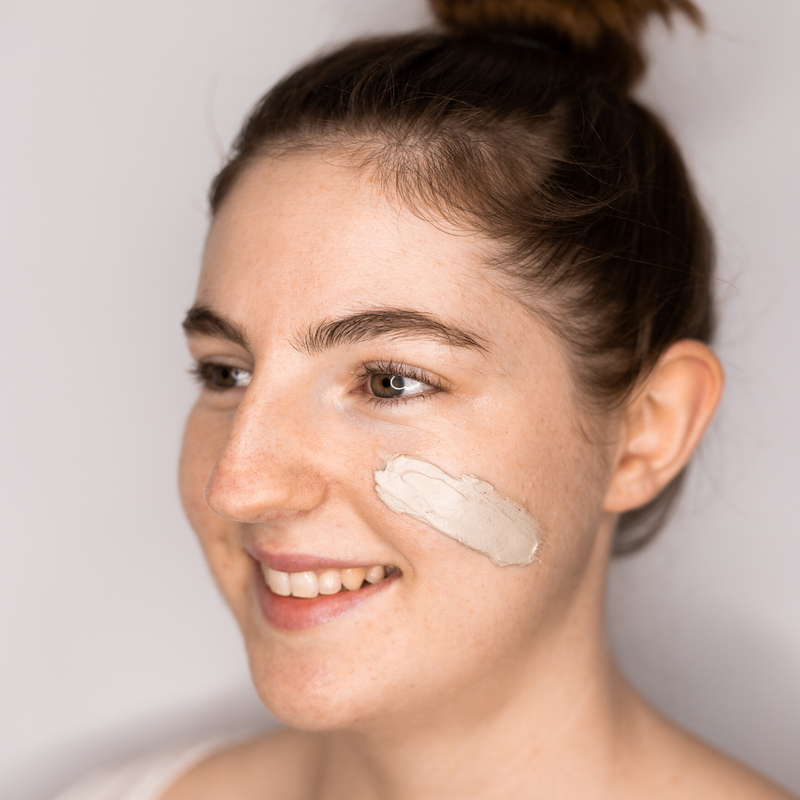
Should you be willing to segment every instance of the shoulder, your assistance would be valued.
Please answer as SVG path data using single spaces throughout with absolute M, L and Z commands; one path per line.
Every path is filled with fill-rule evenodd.
M 239 800 L 262 800 L 266 797 L 295 797 L 311 795 L 315 781 L 320 749 L 318 737 L 298 731 L 284 730 L 240 741 L 211 753 L 182 775 L 158 800 L 218 800 L 221 796 Z
M 214 737 L 175 745 L 171 747 L 147 754 L 125 764 L 107 767 L 88 776 L 59 795 L 55 800 L 160 800 L 167 789 L 185 772 L 214 752 L 226 745 L 231 737 Z
M 675 783 L 683 790 L 680 796 L 701 798 L 716 797 L 724 797 L 728 800 L 797 800 L 794 796 L 757 773 L 722 754 L 703 745 L 699 745 L 698 752 L 692 754 L 690 758 L 697 768 L 692 771 L 693 776 L 691 780 Z
M 637 759 L 643 768 L 638 774 L 647 776 L 640 783 L 639 790 L 645 790 L 645 795 L 656 800 L 706 800 L 711 797 L 723 797 L 727 800 L 799 800 L 759 774 L 684 731 L 648 708 L 648 719 L 643 726 L 649 731 L 639 728 L 642 746 L 638 748 Z
M 699 742 L 696 753 L 691 756 L 697 765 L 696 777 L 691 788 L 699 799 L 715 796 L 724 797 L 728 800 L 796 800 L 798 799 L 760 774 L 723 754 Z
M 691 769 L 690 773 L 692 777 L 683 781 L 676 779 L 675 783 L 680 792 L 675 795 L 684 798 L 693 798 L 724 797 L 728 800 L 798 800 L 793 796 L 761 775 L 717 751 L 700 744 L 695 752 L 690 755 L 687 761 Z

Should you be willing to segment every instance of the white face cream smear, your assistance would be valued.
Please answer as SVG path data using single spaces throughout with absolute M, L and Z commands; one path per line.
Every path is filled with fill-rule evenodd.
M 538 521 L 522 507 L 494 490 L 491 484 L 472 475 L 452 476 L 427 461 L 403 455 L 387 456 L 385 469 L 375 471 L 376 490 L 382 501 L 394 512 L 407 515 L 430 526 L 470 548 L 487 556 L 498 566 L 523 565 L 532 563 L 541 540 L 541 527 Z

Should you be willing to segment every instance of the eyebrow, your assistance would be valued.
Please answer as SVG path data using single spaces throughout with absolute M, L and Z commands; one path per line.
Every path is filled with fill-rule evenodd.
M 476 334 L 445 323 L 426 313 L 398 308 L 381 308 L 352 314 L 338 319 L 326 320 L 311 326 L 304 334 L 296 337 L 293 343 L 296 348 L 309 354 L 317 354 L 336 347 L 353 345 L 380 338 L 387 338 L 392 340 L 422 338 L 453 347 L 472 349 L 482 352 L 487 352 L 486 340 Z
M 291 341 L 295 348 L 310 355 L 317 354 L 336 347 L 349 346 L 380 338 L 399 339 L 423 338 L 453 347 L 466 348 L 485 353 L 488 349 L 486 339 L 474 333 L 445 323 L 426 313 L 398 308 L 380 308 L 322 321 L 313 325 Z M 186 335 L 200 334 L 228 340 L 249 350 L 248 338 L 240 326 L 204 305 L 195 305 L 188 311 L 182 325 Z
M 196 335 L 206 335 L 230 341 L 249 351 L 249 343 L 243 329 L 237 324 L 214 312 L 208 307 L 201 305 L 194 305 L 187 313 L 182 325 L 183 329 L 187 336 Z

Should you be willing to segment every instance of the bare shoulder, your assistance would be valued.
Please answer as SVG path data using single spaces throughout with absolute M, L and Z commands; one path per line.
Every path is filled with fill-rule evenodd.
M 693 794 L 685 793 L 683 797 L 724 797 L 728 800 L 796 800 L 798 799 L 765 777 L 702 743 L 697 743 L 696 749 L 690 755 L 696 766 L 693 780 L 687 783 L 686 789 L 691 789 Z
M 319 740 L 312 734 L 286 730 L 263 735 L 234 744 L 210 755 L 182 776 L 163 796 L 160 800 L 218 800 L 222 797 L 232 800 L 262 800 L 273 797 L 300 797 L 309 795 L 313 789 L 319 761 Z
M 727 800 L 799 800 L 763 776 L 676 726 L 648 708 L 646 720 L 643 727 L 649 729 L 641 740 L 644 744 L 639 750 L 642 765 L 646 767 L 640 774 L 646 774 L 639 786 L 643 789 L 647 783 L 647 796 L 661 800 L 706 800 L 710 797 L 723 797 Z M 646 732 L 640 727 L 639 733 Z

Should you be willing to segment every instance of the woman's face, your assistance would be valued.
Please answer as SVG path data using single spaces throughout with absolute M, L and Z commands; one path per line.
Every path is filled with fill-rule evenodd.
M 206 380 L 188 420 L 181 462 L 181 497 L 217 582 L 241 627 L 256 687 L 269 709 L 292 726 L 316 728 L 377 724 L 396 713 L 423 713 L 459 697 L 459 703 L 492 705 L 511 695 L 534 661 L 557 651 L 568 630 L 599 628 L 598 589 L 604 556 L 596 535 L 612 525 L 601 510 L 613 445 L 592 443 L 577 407 L 561 343 L 501 286 L 499 275 L 482 266 L 490 249 L 479 237 L 435 227 L 384 197 L 377 181 L 313 152 L 254 164 L 242 177 L 211 226 L 196 303 L 203 311 L 190 315 L 189 346 Z M 402 453 L 426 460 L 454 475 L 475 474 L 527 509 L 542 524 L 543 542 L 533 565 L 504 567 L 408 516 L 393 513 L 377 496 L 373 471 L 384 466 L 382 455 Z M 267 589 L 261 566 L 292 572 L 376 565 L 398 568 L 394 575 L 373 587 L 315 599 L 277 597 Z

